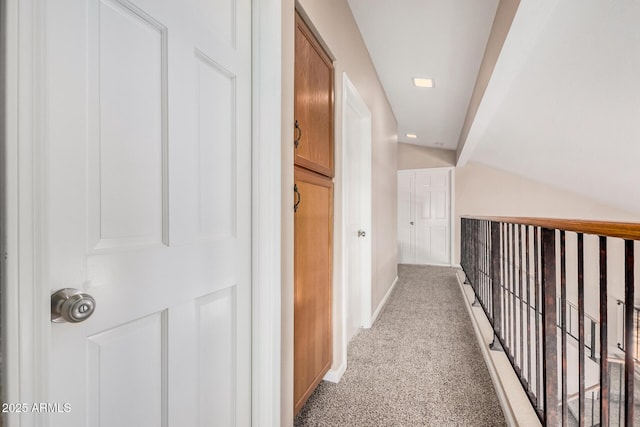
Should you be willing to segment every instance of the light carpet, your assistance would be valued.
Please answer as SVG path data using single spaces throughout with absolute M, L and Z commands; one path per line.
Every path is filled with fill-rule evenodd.
M 348 367 L 339 384 L 322 382 L 295 419 L 295 426 L 354 426 L 502 426 L 506 423 L 465 307 L 454 269 L 443 267 L 399 265 L 399 282 L 372 329 L 363 330 L 353 338 L 348 348 Z

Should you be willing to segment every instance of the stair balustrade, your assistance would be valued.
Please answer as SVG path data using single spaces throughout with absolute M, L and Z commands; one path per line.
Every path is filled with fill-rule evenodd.
M 635 269 L 634 248 L 640 240 L 640 224 L 537 218 L 485 217 L 462 217 L 461 222 L 461 266 L 475 294 L 474 305 L 480 305 L 492 326 L 494 337 L 491 349 L 504 351 L 542 424 L 548 426 L 640 425 L 640 395 L 634 389 L 640 387 L 640 378 L 636 382 L 635 361 L 638 355 L 638 311 L 635 307 Z

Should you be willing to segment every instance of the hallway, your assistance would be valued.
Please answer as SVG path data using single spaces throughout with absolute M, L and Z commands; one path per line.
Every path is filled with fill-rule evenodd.
M 322 382 L 295 420 L 295 426 L 352 426 L 357 427 L 380 426 L 498 426 L 506 424 L 486 367 L 475 337 L 470 319 L 464 306 L 454 270 L 447 267 L 400 265 L 398 269 L 399 281 L 387 304 L 371 329 L 362 331 L 351 341 L 348 351 L 348 368 L 339 384 Z

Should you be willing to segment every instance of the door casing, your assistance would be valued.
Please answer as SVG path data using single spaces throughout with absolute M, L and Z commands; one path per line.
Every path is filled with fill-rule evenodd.
M 45 100 L 42 95 L 46 71 L 42 67 L 45 46 L 42 27 L 44 0 L 7 0 L 4 4 L 3 39 L 6 43 L 0 76 L 5 90 L 2 101 L 4 122 L 2 140 L 3 190 L 0 194 L 3 203 L 2 246 L 4 251 L 1 270 L 4 296 L 2 339 L 5 351 L 5 372 L 4 397 L 7 402 L 47 402 L 48 385 L 46 331 L 49 324 L 50 291 L 40 286 L 40 262 L 44 236 L 39 225 L 43 216 L 41 194 L 41 163 L 46 142 L 43 138 L 45 119 L 42 110 Z M 280 280 L 281 133 L 280 122 L 282 100 L 280 79 L 273 79 L 281 73 L 281 0 L 252 0 L 252 134 L 252 363 L 252 426 L 280 425 L 280 337 L 281 333 Z M 47 425 L 46 415 L 12 413 L 5 420 L 8 425 L 31 426 Z

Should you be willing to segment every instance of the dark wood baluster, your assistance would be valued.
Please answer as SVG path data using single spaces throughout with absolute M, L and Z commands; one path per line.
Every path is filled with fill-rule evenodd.
M 634 408 L 634 354 L 633 349 L 635 348 L 634 339 L 633 321 L 634 313 L 634 240 L 625 240 L 625 312 L 624 316 L 625 320 L 625 426 L 629 427 L 633 426 Z
M 526 277 L 526 305 L 525 303 L 526 311 L 527 335 L 527 383 L 530 390 L 531 387 L 531 312 L 531 307 L 530 300 L 531 302 L 530 279 L 531 275 L 530 274 L 530 227 L 526 225 L 525 232 L 526 256 L 525 255 L 526 267 L 525 271 Z
M 472 240 L 473 244 L 473 257 L 472 264 L 473 262 L 472 273 L 472 284 L 475 292 L 477 292 L 477 248 L 478 244 L 477 239 L 477 220 L 472 222 L 472 227 L 471 231 L 473 236 Z
M 539 279 L 539 267 L 541 258 L 539 249 L 540 227 L 534 227 L 534 279 L 535 293 L 534 297 L 535 323 L 535 347 L 536 391 L 536 397 L 538 404 L 538 409 L 543 408 L 543 399 L 541 395 L 541 384 L 543 380 L 540 357 L 541 350 L 540 333 L 540 311 L 541 283 Z
M 558 426 L 558 403 L 557 388 L 558 384 L 557 355 L 556 280 L 555 230 L 542 228 L 541 235 L 542 281 L 542 312 L 543 322 L 542 326 L 543 340 L 543 367 L 544 389 L 544 425 L 549 426 Z
M 517 244 L 518 251 L 519 273 L 518 285 L 519 299 L 519 303 L 518 305 L 520 317 L 519 329 L 520 347 L 520 361 L 518 365 L 520 368 L 521 377 L 524 378 L 524 309 L 523 304 L 524 300 L 523 293 L 523 272 L 522 241 L 522 226 L 517 224 L 518 232 L 518 246 Z
M 568 425 L 567 385 L 567 364 L 566 353 L 567 345 L 566 336 L 567 338 L 566 329 L 566 255 L 565 232 L 561 230 L 560 233 L 561 259 L 560 263 L 561 273 L 561 284 L 560 317 L 561 321 L 560 325 L 561 333 L 561 354 L 562 360 L 561 364 L 562 370 L 561 374 L 562 378 L 562 386 L 561 390 L 562 396 L 562 425 L 564 426 Z
M 505 352 L 508 353 L 509 351 L 509 295 L 509 247 L 507 238 L 509 233 L 509 229 L 507 224 L 502 224 L 502 302 L 504 309 L 504 326 L 502 329 L 502 339 L 505 346 Z
M 502 334 L 504 342 L 506 355 L 507 353 L 508 355 L 510 346 L 509 340 L 510 330 L 509 289 L 509 257 L 508 234 L 509 229 L 507 224 L 503 224 L 502 246 L 503 254 L 503 267 L 502 290 L 503 292 L 502 299 L 504 318 L 504 327 L 502 330 Z
M 486 268 L 485 272 L 486 282 L 486 300 L 487 310 L 490 314 L 492 323 L 493 321 L 493 291 L 491 287 L 491 222 L 485 221 L 484 225 L 485 247 L 485 256 Z
M 584 325 L 584 318 L 585 314 L 584 305 L 584 251 L 583 234 L 578 232 L 577 239 L 577 245 L 578 257 L 577 262 L 578 266 L 578 325 L 579 329 L 578 333 L 579 357 L 579 425 L 581 427 L 585 426 L 585 348 Z
M 501 337 L 501 325 L 502 319 L 500 295 L 501 295 L 500 271 L 501 267 L 500 252 L 500 224 L 496 222 L 491 222 L 491 266 L 492 288 L 493 319 L 494 341 L 492 344 L 492 348 L 497 348 L 499 341 L 496 341 L 497 337 Z
M 467 233 L 467 229 L 466 225 L 468 220 L 466 218 L 462 218 L 461 221 L 461 264 L 466 277 L 467 275 L 466 269 L 467 264 L 466 260 L 468 255 L 468 249 L 467 242 L 468 238 Z
M 493 324 L 494 319 L 493 314 L 492 294 L 491 281 L 491 251 L 490 228 L 490 222 L 485 220 L 484 225 L 485 251 L 485 304 L 487 312 Z
M 609 426 L 610 422 L 610 397 L 611 375 L 608 357 L 608 290 L 607 251 L 607 237 L 603 236 L 599 236 L 599 317 L 600 347 L 600 391 L 600 426 Z
M 486 226 L 486 221 L 482 221 L 481 228 L 483 242 L 482 243 L 482 256 L 483 260 L 482 265 L 483 270 L 482 271 L 483 278 L 482 283 L 483 283 L 482 294 L 482 298 L 481 303 L 487 313 L 488 318 L 491 320 L 488 301 L 487 292 L 488 287 L 487 274 L 487 249 Z
M 516 282 L 515 259 L 516 255 L 515 250 L 515 225 L 511 223 L 511 259 L 510 263 L 511 267 L 511 297 L 512 303 L 511 322 L 512 326 L 511 333 L 512 350 L 513 362 L 516 367 L 516 371 L 519 375 L 516 362 L 517 358 L 517 349 L 516 338 L 517 334 L 516 327 L 517 329 L 516 320 L 516 291 L 515 293 L 516 286 Z

